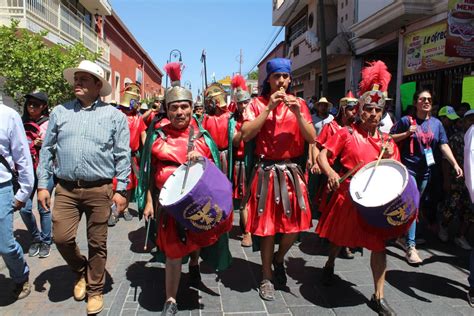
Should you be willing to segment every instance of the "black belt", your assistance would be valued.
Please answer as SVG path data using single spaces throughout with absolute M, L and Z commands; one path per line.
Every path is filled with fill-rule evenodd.
M 89 181 L 81 180 L 71 181 L 60 179 L 58 177 L 58 183 L 62 185 L 61 186 L 69 188 L 89 188 L 98 187 L 103 185 L 112 183 L 112 179 L 102 179 L 93 181 Z

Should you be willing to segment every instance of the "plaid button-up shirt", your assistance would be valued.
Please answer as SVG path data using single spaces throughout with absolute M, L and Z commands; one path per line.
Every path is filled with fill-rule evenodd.
M 69 181 L 76 181 L 80 180 L 89 181 L 117 178 L 117 190 L 126 190 L 130 168 L 130 159 L 131 155 L 129 143 L 130 135 L 126 117 L 123 113 L 98 99 L 89 107 L 83 108 L 77 98 L 75 100 L 56 106 L 50 115 L 49 126 L 41 149 L 38 170 L 38 188 L 47 188 L 47 183 L 53 172 L 58 178 Z

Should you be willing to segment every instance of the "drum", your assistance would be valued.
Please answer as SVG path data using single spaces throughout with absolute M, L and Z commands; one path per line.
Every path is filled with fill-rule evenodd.
M 349 189 L 351 197 L 359 213 L 365 220 L 368 224 L 377 228 L 388 229 L 405 225 L 411 222 L 416 214 L 419 206 L 419 193 L 414 179 L 410 177 L 407 168 L 399 162 L 391 159 L 382 159 L 375 169 L 376 161 L 369 163 L 359 170 L 351 180 Z
M 232 185 L 226 176 L 211 162 L 206 157 L 195 162 L 191 162 L 186 183 L 183 191 L 182 187 L 185 176 L 187 164 L 183 164 L 168 178 L 160 192 L 159 199 L 160 203 L 164 210 L 172 216 L 184 227 L 194 232 L 199 232 L 208 231 L 212 229 L 228 218 L 233 209 L 232 192 Z

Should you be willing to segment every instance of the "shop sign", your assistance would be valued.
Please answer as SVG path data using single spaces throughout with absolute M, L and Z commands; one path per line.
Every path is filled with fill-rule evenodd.
M 462 57 L 474 57 L 474 0 L 448 0 L 448 12 L 446 41 L 445 52 L 445 56 Z
M 447 23 L 443 21 L 420 30 L 407 34 L 404 39 L 404 53 L 405 57 L 404 70 L 404 75 L 408 75 L 450 67 L 470 62 L 470 59 L 455 57 L 451 57 L 445 56 L 445 49 L 447 29 Z

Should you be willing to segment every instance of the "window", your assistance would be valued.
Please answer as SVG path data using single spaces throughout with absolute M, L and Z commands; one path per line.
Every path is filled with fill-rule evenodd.
M 114 98 L 118 103 L 120 100 L 120 91 L 121 83 L 120 74 L 117 72 L 115 72 L 115 90 L 113 96 L 114 94 Z
M 345 19 L 347 22 L 348 18 L 348 14 L 345 14 Z
M 343 9 L 344 5 L 343 1 L 341 1 L 341 9 Z
M 143 73 L 141 69 L 137 68 L 136 69 L 136 82 L 140 84 L 144 83 L 143 82 Z
M 307 29 L 307 19 L 306 15 L 304 15 L 301 17 L 294 23 L 289 27 L 288 38 L 288 42 L 290 43 L 299 36 L 303 34 Z
M 293 57 L 295 57 L 299 55 L 299 45 L 297 45 L 293 47 Z

